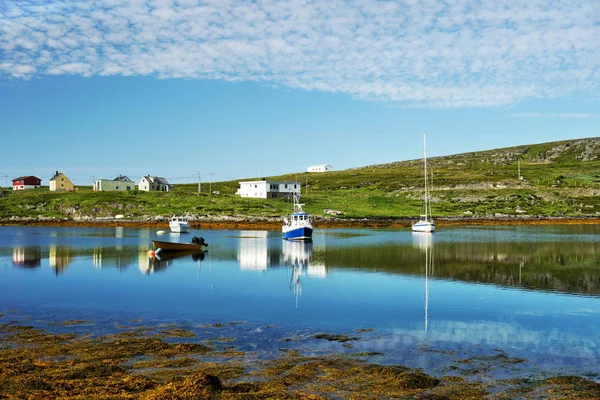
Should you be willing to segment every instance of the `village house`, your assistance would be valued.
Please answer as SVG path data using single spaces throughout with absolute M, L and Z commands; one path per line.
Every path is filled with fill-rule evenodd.
M 39 188 L 41 185 L 41 179 L 34 176 L 22 176 L 12 180 L 13 190 L 22 190 L 26 189 Z
M 56 171 L 55 175 L 50 179 L 49 184 L 49 191 L 74 191 L 74 186 L 70 179 L 62 172 Z
M 147 191 L 162 191 L 167 192 L 173 190 L 173 186 L 164 178 L 162 177 L 146 175 L 140 179 L 138 186 L 138 190 Z
M 126 176 L 120 175 L 112 180 L 102 179 L 94 181 L 93 190 L 96 191 L 124 191 L 135 190 L 135 185 L 133 181 Z
M 293 194 L 300 194 L 301 187 L 300 183 L 291 181 L 274 181 L 261 180 L 257 181 L 239 182 L 239 187 L 236 193 L 242 197 L 263 198 L 289 198 L 293 196 Z
M 310 166 L 307 168 L 307 172 L 325 172 L 333 170 L 333 168 L 331 165 L 327 164 L 322 164 L 324 165 L 316 165 Z

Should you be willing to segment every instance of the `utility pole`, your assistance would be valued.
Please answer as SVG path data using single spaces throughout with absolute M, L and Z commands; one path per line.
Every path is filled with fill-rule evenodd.
M 210 172 L 209 175 L 209 195 L 212 194 L 212 189 L 211 184 L 212 186 L 212 180 L 211 176 L 214 175 L 214 172 Z
M 92 180 L 92 190 L 95 190 L 95 176 L 91 176 Z
M 201 192 L 201 178 L 200 171 L 197 171 L 198 177 L 198 196 Z
M 305 192 L 307 195 L 308 191 L 308 178 L 306 175 L 305 179 L 306 177 Z

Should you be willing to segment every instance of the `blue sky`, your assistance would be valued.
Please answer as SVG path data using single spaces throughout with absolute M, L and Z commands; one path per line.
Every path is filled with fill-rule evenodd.
M 137 180 L 144 174 L 162 175 L 174 183 L 195 182 L 198 171 L 212 181 L 303 171 L 308 165 L 326 163 L 340 169 L 421 157 L 423 130 L 428 131 L 428 153 L 432 156 L 565 139 L 600 136 L 600 3 L 595 0 L 569 1 L 370 1 L 282 1 L 112 0 L 92 1 L 6 0 L 0 4 L 0 134 L 3 150 L 0 165 L 0 183 L 20 175 L 37 175 L 46 183 L 56 169 L 65 172 L 78 184 L 90 184 L 93 178 L 111 178 L 120 173 Z

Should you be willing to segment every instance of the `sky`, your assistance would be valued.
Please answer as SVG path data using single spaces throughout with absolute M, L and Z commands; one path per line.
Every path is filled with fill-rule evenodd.
M 311 164 L 331 164 L 336 170 L 423 157 L 422 134 L 427 130 L 427 153 L 430 157 L 533 143 L 600 136 L 600 2 L 596 0 L 561 1 L 431 0 L 313 0 L 264 1 L 210 0 L 2 0 L 0 9 L 0 186 L 21 175 L 37 175 L 45 185 L 57 169 L 77 183 L 90 185 L 93 179 L 111 179 L 121 173 L 136 181 L 146 174 L 165 176 L 171 183 L 202 182 L 262 177 L 304 171 Z

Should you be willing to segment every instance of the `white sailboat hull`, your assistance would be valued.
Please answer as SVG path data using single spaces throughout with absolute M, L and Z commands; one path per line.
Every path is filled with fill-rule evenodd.
M 419 222 L 412 225 L 412 230 L 415 232 L 427 232 L 427 233 L 435 231 L 436 227 L 434 223 L 426 222 Z

